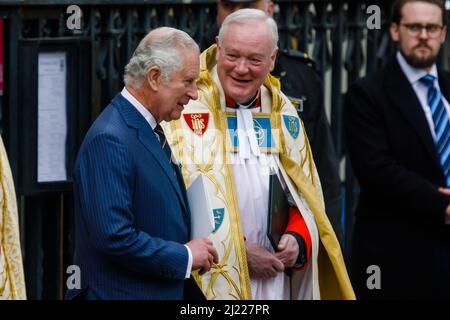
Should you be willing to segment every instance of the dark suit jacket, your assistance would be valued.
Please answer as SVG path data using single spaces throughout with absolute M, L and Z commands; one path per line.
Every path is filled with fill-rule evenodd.
M 96 120 L 88 132 L 79 152 L 74 171 L 75 221 L 76 239 L 74 262 L 81 270 L 81 290 L 68 290 L 66 298 L 82 297 L 88 299 L 182 299 L 188 260 L 188 253 L 183 244 L 187 242 L 190 216 L 184 193 L 184 184 L 180 186 L 174 171 L 150 126 L 142 116 L 120 93 Z
M 347 145 L 352 166 L 362 189 L 356 213 L 356 221 L 353 240 L 352 263 L 352 279 L 358 296 L 364 298 L 403 298 L 432 297 L 443 295 L 450 297 L 450 286 L 447 268 L 450 254 L 449 227 L 444 224 L 445 211 L 450 199 L 438 193 L 437 188 L 445 185 L 444 176 L 439 165 L 435 144 L 418 98 L 395 58 L 380 71 L 355 83 L 349 90 L 346 98 L 345 111 Z M 381 290 L 367 290 L 366 281 L 369 276 L 366 271 L 369 265 L 378 265 L 381 270 Z M 446 99 L 450 102 L 450 74 L 439 71 L 440 87 Z

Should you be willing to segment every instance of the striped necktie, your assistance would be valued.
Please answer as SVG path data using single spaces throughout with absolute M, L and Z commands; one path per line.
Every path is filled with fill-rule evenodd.
M 172 160 L 172 152 L 162 128 L 158 123 L 153 131 L 158 135 L 161 146 L 165 153 L 168 159 L 172 169 L 172 171 L 177 180 L 184 202 L 189 209 L 189 204 L 187 200 L 185 185 L 184 186 L 183 178 L 179 169 L 175 169 L 178 167 Z M 184 223 L 188 226 L 188 230 L 190 230 L 190 220 L 189 215 L 185 214 L 185 210 L 182 210 Z M 179 201 L 183 202 L 180 198 Z
M 158 123 L 153 131 L 158 135 L 160 143 L 164 151 L 168 158 L 170 164 L 171 162 L 172 164 L 172 153 L 169 145 L 167 142 L 167 141 L 166 137 L 162 128 Z
M 434 123 L 436 140 L 435 141 L 441 167 L 446 179 L 446 186 L 450 188 L 450 121 L 443 102 L 441 98 L 442 96 L 440 91 L 434 86 L 435 76 L 428 74 L 420 79 L 421 82 L 426 85 L 428 89 L 427 98 L 427 102 L 431 110 L 433 122 Z

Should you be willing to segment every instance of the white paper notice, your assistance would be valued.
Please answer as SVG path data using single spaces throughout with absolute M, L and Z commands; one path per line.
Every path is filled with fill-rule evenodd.
M 66 52 L 53 52 L 51 53 L 39 53 L 38 62 L 38 164 L 38 182 L 67 181 L 66 162 L 67 119 L 66 110 Z

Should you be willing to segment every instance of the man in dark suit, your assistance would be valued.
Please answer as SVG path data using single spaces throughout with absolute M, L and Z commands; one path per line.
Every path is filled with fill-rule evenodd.
M 217 262 L 217 254 L 210 240 L 200 239 L 189 241 L 190 214 L 183 181 L 178 166 L 173 163 L 172 155 L 159 122 L 178 119 L 189 100 L 198 98 L 195 81 L 199 74 L 199 48 L 185 32 L 170 28 L 158 28 L 149 33 L 140 43 L 125 69 L 125 88 L 112 101 L 90 128 L 81 147 L 74 169 L 76 244 L 74 262 L 81 269 L 81 287 L 67 291 L 66 298 L 99 299 L 187 299 L 195 298 L 185 292 L 201 292 L 190 277 L 191 270 L 200 269 L 200 273 L 208 271 L 213 262 Z
M 282 49 L 278 51 L 274 70 L 270 73 L 280 80 L 282 92 L 287 95 L 297 109 L 298 113 L 304 124 L 310 144 L 321 183 L 324 197 L 327 215 L 339 240 L 342 241 L 341 210 L 342 203 L 341 184 L 339 174 L 339 162 L 332 139 L 331 129 L 325 111 L 323 97 L 323 88 L 321 80 L 313 67 L 313 62 L 306 53 L 291 49 Z M 217 29 L 213 28 L 210 31 L 210 44 L 214 43 L 219 28 L 226 17 L 230 14 L 242 8 L 250 8 L 262 10 L 272 17 L 274 13 L 274 2 L 270 0 L 217 0 Z
M 446 35 L 445 18 L 445 9 L 441 0 L 401 0 L 394 3 L 392 21 L 390 28 L 391 38 L 398 44 L 398 53 L 380 71 L 357 82 L 349 89 L 346 102 L 346 136 L 351 163 L 361 186 L 361 192 L 356 214 L 352 256 L 352 278 L 358 298 L 375 299 L 428 298 L 434 297 L 450 298 L 450 183 L 449 163 L 450 139 L 450 75 L 436 67 L 438 53 Z

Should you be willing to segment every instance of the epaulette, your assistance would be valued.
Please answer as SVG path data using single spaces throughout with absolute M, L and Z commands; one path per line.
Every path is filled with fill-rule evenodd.
M 307 53 L 303 52 L 293 49 L 282 49 L 281 51 L 287 56 L 299 60 L 303 61 L 306 63 L 310 64 L 314 67 L 315 66 L 315 62 L 314 61 Z

